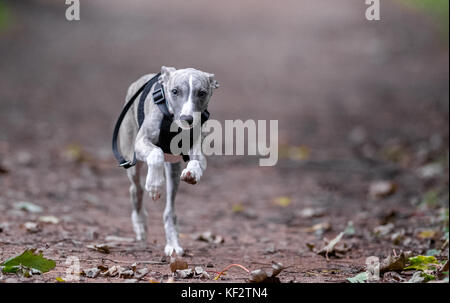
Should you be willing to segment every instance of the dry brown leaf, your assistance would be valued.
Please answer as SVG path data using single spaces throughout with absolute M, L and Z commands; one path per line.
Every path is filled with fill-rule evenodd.
M 390 271 L 401 271 L 405 268 L 407 259 L 405 253 L 401 251 L 401 255 L 395 256 L 389 255 L 388 257 L 381 261 L 380 268 L 380 272 L 382 273 Z
M 59 219 L 57 217 L 53 216 L 41 216 L 40 218 L 39 216 L 39 221 L 45 223 L 53 224 L 57 224 L 59 223 Z
M 331 255 L 335 254 L 336 251 L 335 250 L 336 245 L 339 243 L 344 235 L 344 232 L 341 232 L 337 237 L 332 240 L 325 246 L 320 250 L 317 253 L 317 254 L 325 256 L 327 259 L 328 261 L 328 256 Z
M 375 227 L 373 231 L 376 236 L 386 236 L 391 233 L 394 229 L 394 224 L 390 223 L 389 223 L 385 225 L 382 225 Z
M 391 181 L 374 181 L 370 186 L 369 191 L 369 195 L 373 198 L 385 198 L 395 193 L 397 189 L 397 184 Z
M 149 271 L 147 268 L 141 268 L 143 269 L 136 270 L 135 274 L 135 278 L 140 279 L 147 275 Z
M 172 272 L 176 272 L 178 270 L 183 270 L 188 269 L 188 263 L 181 258 L 176 257 L 176 253 L 174 251 L 170 259 L 170 268 Z
M 200 234 L 195 235 L 194 238 L 195 240 L 208 242 L 211 243 L 219 244 L 224 242 L 224 238 L 222 236 L 213 234 L 211 231 L 207 231 Z
M 87 248 L 103 253 L 108 254 L 110 253 L 110 247 L 108 245 L 104 244 L 96 244 L 94 245 L 88 245 Z
M 323 222 L 316 224 L 306 229 L 307 232 L 315 232 L 319 231 L 323 232 L 331 230 L 331 224 L 328 222 Z

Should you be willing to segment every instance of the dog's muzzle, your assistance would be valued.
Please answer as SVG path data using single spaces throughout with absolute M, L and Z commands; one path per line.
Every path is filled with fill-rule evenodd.
M 194 118 L 192 117 L 194 116 L 188 115 L 181 115 L 180 117 L 180 121 L 184 121 L 185 122 L 184 124 L 188 126 L 190 128 L 192 126 Z

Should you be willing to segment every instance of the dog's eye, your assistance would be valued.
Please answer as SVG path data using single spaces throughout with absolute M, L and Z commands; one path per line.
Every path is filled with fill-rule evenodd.
M 174 88 L 175 89 L 171 89 L 173 90 L 171 91 L 173 95 L 178 95 L 179 92 L 178 89 Z
M 204 98 L 207 94 L 207 92 L 205 91 L 200 91 L 199 90 L 198 95 L 200 98 Z

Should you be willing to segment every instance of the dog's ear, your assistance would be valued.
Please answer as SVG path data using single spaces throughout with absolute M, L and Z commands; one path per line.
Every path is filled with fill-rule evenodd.
M 210 82 L 210 86 L 214 89 L 215 89 L 219 88 L 219 84 L 217 80 L 215 80 L 215 75 L 213 74 L 207 73 L 207 76 Z
M 161 78 L 163 82 L 167 83 L 170 77 L 171 73 L 175 72 L 177 70 L 173 67 L 169 67 L 163 66 L 161 68 Z

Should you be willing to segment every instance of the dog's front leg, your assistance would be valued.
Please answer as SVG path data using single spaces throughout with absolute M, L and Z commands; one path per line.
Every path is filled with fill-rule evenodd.
M 203 174 L 207 167 L 207 163 L 206 158 L 202 153 L 201 148 L 201 144 L 197 145 L 195 143 L 190 152 L 190 160 L 187 165 L 187 166 L 183 171 L 180 178 L 183 181 L 190 184 L 195 184 L 199 182 Z
M 139 132 L 137 137 L 135 146 L 136 156 L 138 160 L 146 162 L 148 166 L 148 171 L 146 179 L 145 188 L 153 200 L 158 200 L 161 196 L 165 180 L 164 175 L 164 154 L 162 150 L 158 147 L 151 143 L 143 134 L 144 133 Z

